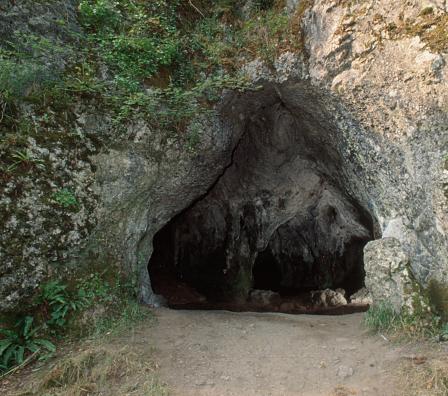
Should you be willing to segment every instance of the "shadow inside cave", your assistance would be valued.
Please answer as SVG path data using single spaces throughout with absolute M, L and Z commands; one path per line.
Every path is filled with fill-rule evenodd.
M 206 193 L 169 221 L 153 238 L 153 254 L 148 265 L 153 291 L 164 296 L 171 307 L 318 313 L 323 312 L 345 312 L 355 308 L 336 306 L 315 299 L 316 291 L 339 289 L 346 299 L 364 286 L 363 249 L 366 243 L 374 238 L 374 220 L 353 191 L 350 169 L 344 167 L 337 128 L 332 120 L 332 116 L 323 109 L 316 111 L 318 100 L 312 96 L 296 105 L 293 100 L 288 103 L 286 94 L 281 99 L 269 88 L 253 101 L 257 106 L 243 122 L 241 136 L 223 173 Z

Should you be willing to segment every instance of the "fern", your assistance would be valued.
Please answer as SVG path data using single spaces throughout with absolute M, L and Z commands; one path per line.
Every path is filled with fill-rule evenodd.
M 8 370 L 9 369 L 24 362 L 25 358 L 32 353 L 36 353 L 43 357 L 45 357 L 54 352 L 56 349 L 55 345 L 50 341 L 46 339 L 37 337 L 38 332 L 42 328 L 34 326 L 34 318 L 30 316 L 27 316 L 17 322 L 13 329 L 0 329 L 0 333 L 3 337 L 0 341 L 0 371 Z M 46 350 L 47 354 L 43 353 Z

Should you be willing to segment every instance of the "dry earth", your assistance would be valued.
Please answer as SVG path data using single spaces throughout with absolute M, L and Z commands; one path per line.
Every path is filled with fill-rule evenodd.
M 259 313 L 235 313 L 224 311 L 178 311 L 165 309 L 157 311 L 158 323 L 154 330 L 154 337 L 157 341 L 155 357 L 160 366 L 160 375 L 173 395 L 227 395 L 255 395 L 259 396 L 278 395 L 299 395 L 306 396 L 329 395 L 388 395 L 399 394 L 396 383 L 397 367 L 401 359 L 406 353 L 403 348 L 393 347 L 379 336 L 369 336 L 361 324 L 362 314 L 338 316 L 318 316 Z
M 190 311 L 159 309 L 155 311 L 156 320 L 146 320 L 118 335 L 111 335 L 62 347 L 56 358 L 42 366 L 35 365 L 0 381 L 0 395 L 91 396 L 160 396 L 164 395 L 185 396 L 275 396 L 347 396 L 351 395 L 368 396 L 445 396 L 448 388 L 448 345 L 431 346 L 426 344 L 398 345 L 378 336 L 370 335 L 362 324 L 363 314 L 332 316 L 293 315 L 278 313 L 237 313 L 226 311 Z

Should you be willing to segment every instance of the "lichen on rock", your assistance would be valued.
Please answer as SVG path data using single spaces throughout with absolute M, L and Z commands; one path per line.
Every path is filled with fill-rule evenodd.
M 166 88 L 171 77 L 168 65 L 141 82 L 140 91 L 121 96 L 114 73 L 122 77 L 99 51 L 88 54 L 89 63 L 71 64 L 65 51 L 53 51 L 39 70 L 70 83 L 54 99 L 54 90 L 8 109 L 10 117 L 2 119 L 0 155 L 2 170 L 0 178 L 0 311 L 13 311 L 31 297 L 44 278 L 96 266 L 118 270 L 137 282 L 141 301 L 157 304 L 148 272 L 155 236 L 169 224 L 176 224 L 178 251 L 184 254 L 183 270 L 199 275 L 203 269 L 213 272 L 216 279 L 226 278 L 222 286 L 247 296 L 253 285 L 253 270 L 258 257 L 264 252 L 280 267 L 285 287 L 299 284 L 310 289 L 342 286 L 355 266 L 358 278 L 362 278 L 362 247 L 371 239 L 364 252 L 365 282 L 375 301 L 389 298 L 396 309 L 412 308 L 422 289 L 448 283 L 448 215 L 446 155 L 448 151 L 448 61 L 445 43 L 440 38 L 447 11 L 442 2 L 434 1 L 422 11 L 420 2 L 350 1 L 315 1 L 285 2 L 282 7 L 254 11 L 235 21 L 236 10 L 223 9 L 215 15 L 220 46 L 213 45 L 192 64 L 206 63 L 211 53 L 219 57 L 193 77 L 206 81 L 205 87 L 188 81 L 195 89 Z M 18 30 L 68 48 L 97 27 L 81 27 L 74 2 L 38 2 L 16 1 L 0 8 L 1 36 L 14 40 L 12 21 L 17 22 Z M 203 18 L 198 11 L 181 9 L 185 18 L 191 18 L 194 25 Z M 37 86 L 32 84 L 21 95 L 32 94 Z M 230 69 L 233 78 L 223 78 Z M 209 69 L 216 73 L 210 80 Z

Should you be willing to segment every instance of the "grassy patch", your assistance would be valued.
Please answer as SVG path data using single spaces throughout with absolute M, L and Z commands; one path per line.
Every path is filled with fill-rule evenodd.
M 429 298 L 431 302 L 434 306 L 436 310 L 441 316 L 443 321 L 448 322 L 448 285 L 444 285 L 436 280 L 431 280 L 429 284 L 428 291 Z
M 105 334 L 120 334 L 131 328 L 144 320 L 150 322 L 153 320 L 153 316 L 148 308 L 139 304 L 132 299 L 129 299 L 122 302 L 112 309 L 111 307 L 103 314 L 93 319 L 87 329 L 88 333 L 95 337 L 99 337 Z
M 61 340 L 68 340 L 82 338 L 87 336 L 101 337 L 112 334 L 120 334 L 144 320 L 151 322 L 151 313 L 148 308 L 136 303 L 131 285 L 116 280 L 112 281 L 107 280 L 105 274 L 93 273 L 86 278 L 74 280 L 71 284 L 53 281 L 43 284 L 27 312 L 19 314 L 17 318 L 8 325 L 3 323 L 0 327 L 0 374 L 7 372 L 15 366 L 21 364 L 30 356 L 35 354 L 36 359 L 46 359 L 54 352 Z
M 389 26 L 392 38 L 408 37 L 419 36 L 431 51 L 436 52 L 446 52 L 448 49 L 448 14 L 436 15 L 428 10 L 423 10 L 419 17 L 415 20 L 408 19 L 402 21 L 398 24 L 393 24 Z
M 444 396 L 448 395 L 448 358 L 444 357 L 429 359 L 420 364 L 416 364 L 412 361 L 405 364 L 401 367 L 403 382 L 403 394 L 418 396 Z
M 446 324 L 443 323 L 440 318 L 429 312 L 417 312 L 410 314 L 404 308 L 401 313 L 397 314 L 389 303 L 385 302 L 380 302 L 369 309 L 366 313 L 364 319 L 364 325 L 373 332 L 387 334 L 393 339 L 398 340 L 412 340 L 439 339 L 443 340 L 448 334 L 446 334 Z
M 118 341 L 107 339 L 107 342 L 97 342 L 93 344 L 82 344 L 78 351 L 66 351 L 66 355 L 50 366 L 43 369 L 28 390 L 23 391 L 22 395 L 49 395 L 56 396 L 63 395 L 78 396 L 90 394 L 130 394 L 150 396 L 160 396 L 168 394 L 166 388 L 157 378 L 156 371 L 157 367 L 148 351 L 137 351 L 135 346 L 120 345 Z

